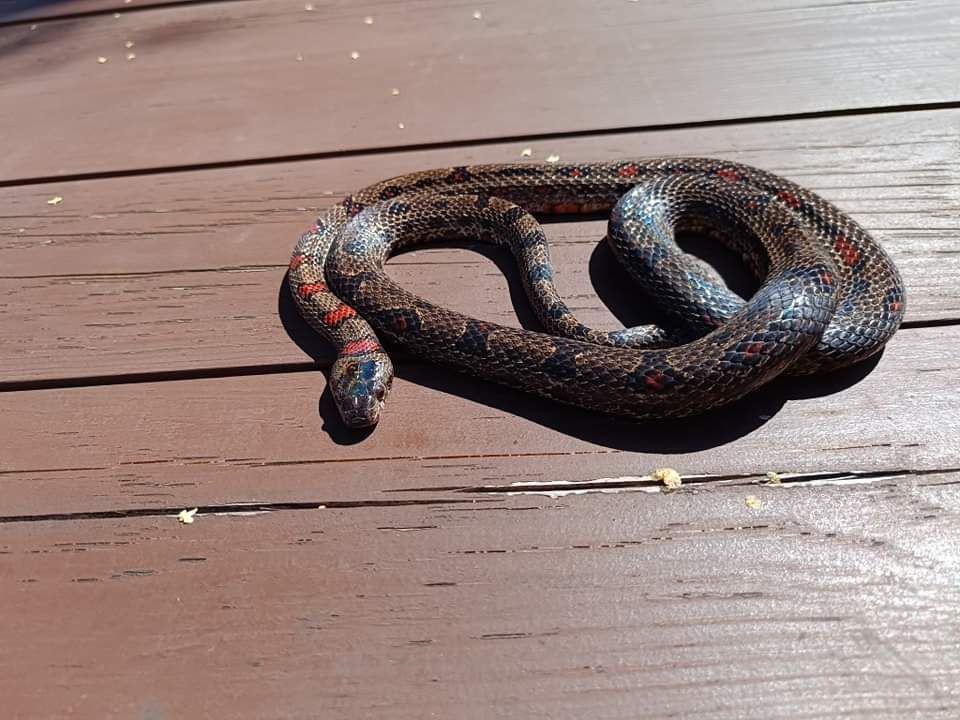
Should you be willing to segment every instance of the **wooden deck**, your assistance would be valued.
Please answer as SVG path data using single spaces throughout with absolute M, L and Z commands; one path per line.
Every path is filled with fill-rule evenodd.
M 960 27 L 955 0 L 632 2 L 628 0 L 229 0 L 0 0 L 0 618 L 0 694 L 5 718 L 699 718 L 960 718 L 960 179 Z M 685 422 L 629 424 L 560 407 L 402 358 L 387 415 L 373 435 L 356 437 L 341 429 L 323 384 L 329 351 L 298 318 L 283 283 L 289 250 L 316 213 L 352 190 L 398 173 L 452 164 L 519 160 L 525 147 L 535 159 L 593 160 L 664 154 L 724 156 L 784 174 L 833 200 L 871 230 L 897 260 L 908 287 L 908 321 L 878 361 L 825 379 L 783 381 L 718 413 Z M 431 299 L 500 323 L 534 326 L 508 256 L 467 246 L 409 252 L 391 262 L 390 274 Z M 601 245 L 603 222 L 551 224 L 560 288 L 586 322 L 610 328 L 642 318 L 628 283 Z M 645 476 L 660 465 L 681 471 L 685 485 L 669 494 Z M 177 522 L 180 509 L 200 508 L 192 525 Z M 762 484 L 768 470 L 783 473 L 782 486 Z

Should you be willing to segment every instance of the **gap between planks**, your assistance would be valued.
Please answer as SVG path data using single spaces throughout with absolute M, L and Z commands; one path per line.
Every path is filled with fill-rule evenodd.
M 537 495 L 557 499 L 562 497 L 626 492 L 673 493 L 701 486 L 724 489 L 750 487 L 814 488 L 819 487 L 873 484 L 891 480 L 918 479 L 932 476 L 946 480 L 923 484 L 931 487 L 960 484 L 960 480 L 950 477 L 960 473 L 959 467 L 925 470 L 839 471 L 784 473 L 774 482 L 755 473 L 699 474 L 681 476 L 683 485 L 675 489 L 666 488 L 663 483 L 649 476 L 610 478 L 601 478 L 589 481 L 517 482 L 506 485 L 490 485 L 426 488 L 386 489 L 382 492 L 436 492 L 445 490 L 455 494 L 482 495 L 483 499 L 447 497 L 422 499 L 370 500 L 319 500 L 275 502 L 244 502 L 201 505 L 195 508 L 195 516 L 214 515 L 250 516 L 273 512 L 310 511 L 330 509 L 393 508 L 416 506 L 469 505 L 494 502 L 497 496 Z M 49 513 L 0 516 L 0 524 L 156 517 L 176 517 L 184 509 L 180 506 L 153 508 L 129 508 L 99 511 Z
M 255 157 L 241 159 L 103 171 L 80 172 L 6 179 L 0 179 L 0 188 L 26 186 L 77 181 L 109 179 L 215 170 L 379 155 L 480 147 L 510 143 L 531 143 L 549 141 L 558 141 L 629 134 L 745 126 L 768 123 L 867 116 L 960 109 L 960 100 L 799 112 L 629 126 L 591 128 L 586 130 L 532 133 L 440 141 L 352 148 L 338 150 Z M 215 3 L 223 0 L 207 0 Z
M 0 380 L 0 393 L 39 390 L 94 387 L 143 383 L 174 382 L 193 380 L 310 372 L 328 368 L 333 362 L 334 357 L 332 349 L 328 356 L 320 357 L 314 362 L 268 363 L 233 366 L 215 366 L 166 371 L 128 372 L 99 375 L 80 375 L 69 377 L 45 378 L 21 380 Z M 960 325 L 960 318 L 910 321 L 902 323 L 899 332 L 908 332 L 913 330 Z M 394 362 L 419 361 L 402 348 L 391 348 L 391 357 Z

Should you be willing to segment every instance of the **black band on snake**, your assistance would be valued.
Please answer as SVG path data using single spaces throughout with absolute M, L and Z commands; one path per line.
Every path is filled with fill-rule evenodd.
M 298 242 L 290 264 L 289 283 L 301 315 L 338 350 L 330 375 L 330 389 L 345 424 L 356 428 L 377 423 L 393 377 L 392 365 L 377 336 L 387 338 L 423 358 L 553 400 L 637 419 L 692 415 L 737 399 L 783 372 L 804 373 L 835 369 L 863 360 L 880 350 L 898 328 L 905 308 L 902 280 L 890 259 L 859 225 L 827 201 L 781 177 L 741 164 L 701 158 L 666 158 L 582 164 L 508 164 L 455 167 L 410 174 L 379 183 L 350 196 L 324 214 Z M 610 210 L 608 240 L 616 256 L 659 307 L 696 339 L 666 348 L 673 338 L 655 325 L 603 333 L 584 326 L 574 317 L 555 290 L 547 240 L 533 214 L 589 214 Z M 384 274 L 384 263 L 393 251 L 416 244 L 468 238 L 509 246 L 520 266 L 528 298 L 548 334 L 495 325 L 438 307 L 402 289 Z M 727 289 L 713 272 L 678 249 L 674 233 L 693 229 L 734 248 L 763 282 L 747 303 Z

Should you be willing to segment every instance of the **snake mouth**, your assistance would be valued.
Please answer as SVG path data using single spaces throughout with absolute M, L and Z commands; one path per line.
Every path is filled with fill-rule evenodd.
M 341 418 L 346 426 L 353 429 L 372 427 L 379 422 L 389 388 L 384 385 L 378 384 L 365 392 L 347 395 L 343 397 L 335 399 Z
M 342 399 L 338 406 L 342 420 L 347 427 L 358 429 L 372 426 L 378 423 L 383 406 L 382 393 L 379 399 L 376 395 L 352 396 Z

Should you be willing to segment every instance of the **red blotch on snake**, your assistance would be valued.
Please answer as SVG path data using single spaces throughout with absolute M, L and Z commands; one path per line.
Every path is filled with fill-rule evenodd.
M 328 312 L 324 315 L 322 320 L 325 325 L 333 326 L 348 318 L 352 317 L 356 315 L 356 311 L 352 308 L 346 305 L 341 305 L 333 310 Z
M 849 241 L 843 233 L 838 233 L 835 243 L 835 249 L 845 264 L 852 266 L 856 264 L 860 259 L 861 255 L 859 250 L 854 244 Z
M 308 298 L 313 295 L 327 290 L 327 285 L 321 282 L 319 283 L 312 283 L 300 285 L 297 290 L 297 295 L 302 298 Z

